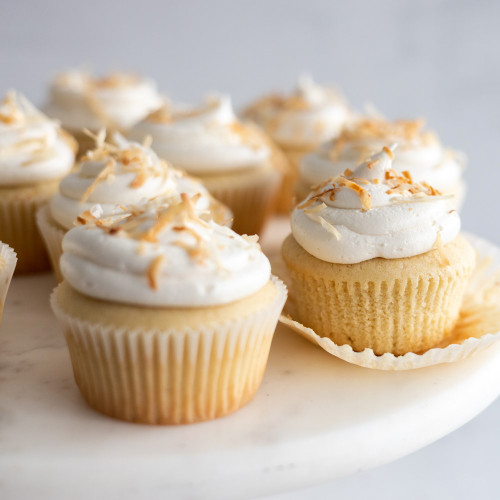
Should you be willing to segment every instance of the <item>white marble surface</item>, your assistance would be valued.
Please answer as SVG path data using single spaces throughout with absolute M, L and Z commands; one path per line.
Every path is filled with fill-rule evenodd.
M 62 335 L 48 307 L 48 295 L 54 283 L 50 275 L 14 278 L 8 298 L 0 336 L 0 499 L 5 500 L 30 498 L 56 499 L 215 498 L 246 498 L 288 490 L 343 476 L 394 460 L 432 442 L 466 422 L 492 402 L 500 392 L 500 344 L 464 362 L 407 372 L 390 373 L 373 371 L 349 365 L 328 355 L 283 327 L 277 332 L 264 382 L 255 399 L 239 412 L 218 421 L 179 427 L 151 427 L 114 421 L 86 407 L 73 381 L 69 359 Z
M 144 0 L 117 5 L 116 0 L 84 1 L 79 0 L 23 1 L 3 2 L 0 17 L 0 95 L 8 88 L 18 87 L 37 103 L 44 102 L 49 77 L 62 68 L 85 64 L 99 71 L 128 68 L 157 78 L 161 89 L 187 102 L 213 89 L 231 92 L 238 107 L 271 88 L 289 88 L 299 72 L 309 71 L 320 81 L 336 81 L 357 108 L 369 100 L 391 117 L 425 116 L 447 144 L 464 150 L 470 158 L 467 174 L 468 192 L 463 212 L 464 228 L 500 245 L 499 220 L 491 215 L 497 212 L 500 171 L 497 167 L 500 105 L 500 31 L 497 26 L 500 13 L 500 3 L 489 0 L 466 1 L 400 0 L 329 2 L 322 0 L 281 0 L 248 2 L 192 0 Z M 469 500 L 469 498 L 498 499 L 498 464 L 500 460 L 500 398 L 476 419 L 432 445 L 399 461 L 335 481 L 303 490 L 273 496 L 277 500 L 365 498 L 399 500 L 403 490 L 407 499 Z M 3 392 L 3 352 L 0 347 L 0 397 Z M 16 500 L 37 498 L 34 490 L 16 495 Z M 68 381 L 74 404 L 79 401 L 72 382 Z M 0 401 L 0 430 L 6 409 Z M 25 474 L 17 479 L 28 484 L 29 479 Z M 3 326 L 0 330 L 0 343 L 4 341 Z M 96 479 L 88 470 L 87 481 Z M 36 389 L 28 386 L 29 390 L 36 396 Z

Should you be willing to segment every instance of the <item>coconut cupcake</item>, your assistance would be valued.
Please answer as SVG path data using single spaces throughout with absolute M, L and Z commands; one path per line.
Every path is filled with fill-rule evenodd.
M 52 198 L 49 205 L 40 209 L 37 215 L 38 226 L 46 244 L 54 271 L 58 280 L 62 280 L 58 263 L 62 252 L 62 240 L 65 233 L 74 226 L 77 220 L 90 220 L 100 216 L 107 216 L 122 211 L 123 205 L 138 204 L 159 197 L 179 195 L 185 193 L 197 196 L 196 207 L 203 217 L 224 224 L 231 220 L 232 215 L 229 209 L 213 198 L 199 181 L 174 168 L 164 160 L 160 160 L 154 151 L 148 145 L 128 141 L 115 132 L 111 143 L 105 143 L 105 133 L 103 130 L 95 139 L 96 147 L 81 158 L 77 169 L 61 180 L 58 192 Z
M 320 335 L 329 338 L 339 345 L 348 344 L 357 352 L 369 347 L 377 354 L 389 352 L 399 356 L 408 352 L 423 352 L 438 344 L 449 335 L 457 319 L 467 280 L 474 266 L 474 251 L 459 234 L 460 219 L 449 198 L 425 183 L 414 183 L 409 172 L 398 173 L 392 167 L 393 151 L 385 148 L 355 169 L 323 183 L 291 214 L 292 234 L 284 242 L 282 253 L 292 279 L 291 296 L 296 307 L 297 319 Z
M 124 420 L 154 424 L 182 424 L 215 418 L 237 410 L 253 397 L 263 376 L 274 331 L 286 297 L 285 285 L 270 275 L 270 265 L 254 238 L 239 236 L 229 228 L 205 221 L 197 216 L 193 200 L 184 194 L 163 205 L 149 204 L 133 207 L 126 217 L 101 219 L 95 224 L 72 228 L 64 238 L 61 268 L 65 279 L 52 294 L 51 305 L 64 330 L 72 361 L 77 385 L 89 405 L 102 413 Z
M 408 171 L 416 182 L 425 181 L 446 195 L 451 194 L 455 196 L 455 208 L 459 208 L 462 204 L 465 192 L 465 184 L 462 178 L 462 174 L 465 164 L 465 154 L 444 147 L 434 133 L 425 129 L 423 120 L 399 120 L 391 122 L 377 116 L 376 118 L 362 118 L 346 126 L 338 138 L 321 146 L 317 151 L 304 157 L 300 165 L 300 179 L 298 187 L 298 198 L 302 199 L 309 194 L 311 187 L 329 178 L 340 174 L 347 169 L 354 169 L 361 160 L 378 151 L 385 145 L 394 143 L 398 145 L 392 167 L 399 171 Z
M 17 262 L 17 256 L 13 249 L 0 241 L 0 323 L 1 321 L 6 297 Z
M 59 74 L 53 81 L 50 88 L 49 100 L 44 111 L 50 116 L 58 119 L 64 128 L 72 134 L 77 139 L 80 146 L 80 155 L 93 146 L 93 140 L 82 131 L 86 129 L 96 133 L 104 127 L 111 131 L 123 131 L 127 130 L 163 104 L 164 99 L 158 92 L 155 82 L 149 79 L 126 73 L 113 73 L 103 77 L 95 77 L 81 71 L 72 70 Z
M 130 137 L 141 141 L 146 134 L 153 138 L 153 147 L 158 155 L 199 178 L 213 195 L 231 209 L 234 215 L 233 228 L 241 234 L 256 234 L 260 232 L 266 220 L 273 211 L 281 180 L 281 165 L 276 162 L 272 151 L 262 133 L 253 127 L 240 123 L 235 117 L 229 96 L 212 96 L 199 108 L 183 109 L 164 107 L 135 126 L 130 133 Z
M 345 124 L 351 119 L 352 113 L 348 106 L 344 97 L 337 91 L 331 87 L 321 86 L 315 83 L 308 77 L 301 77 L 295 90 L 289 95 L 273 94 L 260 99 L 245 110 L 243 116 L 259 125 L 278 145 L 290 160 L 289 169 L 285 175 L 280 195 L 279 204 L 280 211 L 289 212 L 295 193 L 295 189 L 298 177 L 298 165 L 304 155 L 317 149 L 320 144 L 337 136 Z
M 14 248 L 18 257 L 16 272 L 31 272 L 49 269 L 49 263 L 43 242 L 36 227 L 35 214 L 38 208 L 46 203 L 57 190 L 60 178 L 67 174 L 74 165 L 76 143 L 66 132 L 62 131 L 57 123 L 49 119 L 32 106 L 21 94 L 10 91 L 0 105 L 0 240 Z

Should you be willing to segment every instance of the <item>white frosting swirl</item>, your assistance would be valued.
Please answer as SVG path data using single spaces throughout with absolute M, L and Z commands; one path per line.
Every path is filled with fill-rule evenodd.
M 293 94 L 287 96 L 273 95 L 262 98 L 244 112 L 244 115 L 264 128 L 275 141 L 284 146 L 290 146 L 312 148 L 338 135 L 351 116 L 351 112 L 344 98 L 334 89 L 318 85 L 309 77 L 301 77 Z
M 96 131 L 102 127 L 109 127 L 127 129 L 161 106 L 163 102 L 163 98 L 158 92 L 155 84 L 152 80 L 140 78 L 134 75 L 117 73 L 99 79 L 79 71 L 69 71 L 56 77 L 51 86 L 49 103 L 44 107 L 47 114 L 60 120 L 64 127 L 75 130 L 86 128 Z
M 153 138 L 153 147 L 160 157 L 169 160 L 175 165 L 195 174 L 201 174 L 253 167 L 260 165 L 269 157 L 270 151 L 261 138 L 252 133 L 253 132 L 237 121 L 232 108 L 230 97 L 217 95 L 207 98 L 205 104 L 199 108 L 177 109 L 164 108 L 136 125 L 128 135 L 135 140 L 142 140 L 144 136 L 149 135 Z
M 386 144 L 397 142 L 393 167 L 400 172 L 409 171 L 416 182 L 426 181 L 436 188 L 449 193 L 455 192 L 461 180 L 465 159 L 462 153 L 443 148 L 434 134 L 422 130 L 423 124 L 422 120 L 388 122 L 380 118 L 373 119 L 361 119 L 344 129 L 341 135 L 330 143 L 322 145 L 316 152 L 306 155 L 302 160 L 300 167 L 300 174 L 302 182 L 310 186 L 317 184 L 330 177 L 338 175 L 348 168 L 352 170 L 362 159 L 379 150 Z
M 292 212 L 292 233 L 296 240 L 307 252 L 323 261 L 346 264 L 358 263 L 377 257 L 393 259 L 418 255 L 433 249 L 440 241 L 445 244 L 453 240 L 459 232 L 460 220 L 456 211 L 452 209 L 450 197 L 444 196 L 428 185 L 413 183 L 410 174 L 401 175 L 392 169 L 392 150 L 385 149 L 358 166 L 354 172 L 348 171 L 344 174 L 326 181 Z
M 138 143 L 128 141 L 118 134 L 113 135 L 114 144 L 100 143 L 96 149 L 87 153 L 80 162 L 78 169 L 61 180 L 59 191 L 50 201 L 50 208 L 53 219 L 66 229 L 72 228 L 77 217 L 87 210 L 91 211 L 95 204 L 100 204 L 104 216 L 115 213 L 121 205 L 137 204 L 143 201 L 167 194 L 172 195 L 183 193 L 192 195 L 200 193 L 196 205 L 199 210 L 208 210 L 212 199 L 205 187 L 198 181 L 188 176 L 159 159 L 152 149 Z
M 74 164 L 74 152 L 68 139 L 64 138 L 57 122 L 50 120 L 35 108 L 25 97 L 11 90 L 0 104 L 0 185 L 6 186 L 34 184 L 38 182 L 56 179 L 66 174 Z
M 229 303 L 253 294 L 265 285 L 270 278 L 270 264 L 254 238 L 250 239 L 240 236 L 230 229 L 212 222 L 206 223 L 194 214 L 192 201 L 183 196 L 181 201 L 174 199 L 162 205 L 155 204 L 136 207 L 130 215 L 108 224 L 101 218 L 102 225 L 81 226 L 71 229 L 64 238 L 61 268 L 63 275 L 72 287 L 84 294 L 99 299 L 145 306 L 172 307 L 205 307 Z

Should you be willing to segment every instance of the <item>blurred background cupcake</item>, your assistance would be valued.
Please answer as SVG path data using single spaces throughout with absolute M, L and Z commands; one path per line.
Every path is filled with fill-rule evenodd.
M 307 153 L 315 150 L 320 144 L 337 136 L 345 124 L 351 119 L 352 113 L 344 97 L 335 89 L 331 87 L 318 85 L 309 76 L 304 76 L 299 79 L 296 89 L 288 95 L 272 94 L 261 98 L 244 110 L 243 117 L 256 123 L 271 137 L 287 156 L 290 162 L 281 189 L 278 207 L 281 212 L 288 212 L 292 206 L 298 174 L 298 166 L 302 157 Z
M 78 168 L 62 179 L 57 193 L 52 197 L 49 204 L 40 208 L 37 214 L 37 222 L 47 248 L 56 277 L 61 281 L 59 261 L 62 251 L 62 240 L 65 233 L 74 226 L 78 219 L 85 221 L 92 221 L 98 216 L 107 216 L 122 211 L 123 205 L 138 204 L 160 197 L 168 196 L 178 196 L 184 192 L 192 196 L 197 195 L 196 208 L 202 213 L 202 217 L 224 224 L 231 220 L 232 215 L 229 209 L 213 198 L 199 181 L 174 168 L 164 160 L 160 160 L 154 151 L 146 144 L 130 142 L 117 133 L 106 143 L 104 129 L 95 139 L 95 148 L 87 152 L 79 161 Z
M 64 238 L 61 269 L 65 279 L 54 292 L 51 301 L 53 309 L 64 329 L 77 383 L 88 404 L 102 413 L 125 420 L 153 424 L 181 424 L 216 418 L 237 410 L 252 398 L 259 386 L 265 370 L 275 328 L 286 297 L 286 289 L 280 281 L 271 276 L 269 262 L 260 249 L 256 237 L 242 237 L 227 227 L 204 221 L 197 215 L 194 200 L 185 194 L 161 204 L 146 204 L 132 208 L 126 217 L 100 219 L 93 223 L 71 229 Z
M 424 120 L 403 120 L 389 121 L 381 117 L 362 117 L 346 125 L 337 139 L 323 145 L 316 151 L 305 156 L 301 162 L 297 195 L 299 200 L 308 195 L 312 186 L 316 185 L 329 178 L 341 174 L 347 169 L 354 169 L 360 161 L 379 150 L 385 145 L 397 142 L 398 146 L 394 153 L 393 168 L 400 172 L 407 171 L 415 182 L 425 181 L 444 194 L 454 196 L 454 208 L 461 208 L 465 194 L 465 183 L 463 179 L 463 172 L 466 160 L 463 153 L 443 146 L 435 133 L 426 129 Z
M 117 72 L 101 77 L 95 77 L 83 71 L 75 70 L 69 70 L 56 76 L 51 84 L 49 92 L 49 99 L 44 108 L 48 116 L 58 119 L 63 127 L 77 139 L 80 147 L 78 154 L 82 154 L 93 145 L 92 140 L 82 130 L 86 129 L 96 133 L 104 127 L 111 131 L 125 131 L 162 105 L 164 98 L 159 94 L 155 82 L 148 78 L 143 78 L 134 74 Z
M 234 216 L 233 229 L 241 234 L 258 234 L 262 229 L 267 219 L 274 211 L 282 176 L 282 164 L 273 152 L 265 136 L 253 127 L 240 122 L 235 116 L 229 96 L 212 95 L 201 106 L 173 106 L 165 105 L 132 128 L 128 136 L 136 140 L 141 140 L 147 135 L 152 137 L 152 146 L 159 156 L 171 162 L 175 167 L 179 167 L 200 178 L 212 195 L 230 208 Z
M 16 272 L 31 272 L 49 269 L 49 261 L 35 221 L 35 214 L 39 207 L 45 204 L 57 190 L 60 178 L 69 172 L 74 164 L 76 145 L 74 139 L 61 129 L 55 121 L 49 119 L 30 104 L 21 94 L 10 91 L 0 104 L 0 240 L 14 248 L 18 258 Z

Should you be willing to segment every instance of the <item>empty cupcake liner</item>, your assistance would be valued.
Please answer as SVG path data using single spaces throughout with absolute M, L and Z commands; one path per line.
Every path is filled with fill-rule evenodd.
M 275 328 L 287 294 L 285 284 L 273 277 L 278 293 L 271 304 L 243 318 L 227 319 L 195 329 L 151 331 L 131 330 L 82 321 L 64 312 L 58 304 L 56 294 L 52 294 L 51 305 L 63 328 L 69 349 L 76 382 L 83 396 L 89 405 L 100 412 L 115 418 L 147 424 L 181 424 L 212 419 L 235 411 L 251 399 L 260 385 L 264 373 Z
M 485 240 L 472 235 L 466 234 L 465 236 L 477 252 L 477 261 L 475 269 L 469 280 L 459 317 L 451 336 L 435 347 L 420 354 L 410 352 L 404 355 L 396 356 L 390 353 L 375 355 L 371 348 L 358 352 L 354 351 L 350 345 L 338 345 L 328 338 L 319 336 L 311 329 L 294 320 L 293 296 L 289 298 L 279 321 L 334 356 L 356 365 L 381 370 L 406 370 L 462 360 L 488 347 L 500 338 L 500 249 Z M 289 279 L 287 268 L 281 258 L 276 257 L 273 262 L 273 270 L 286 284 Z

